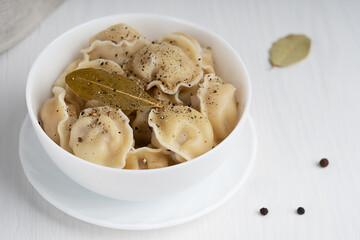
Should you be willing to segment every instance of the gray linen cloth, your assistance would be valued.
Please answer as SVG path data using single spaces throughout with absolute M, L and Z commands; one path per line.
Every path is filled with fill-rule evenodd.
M 0 53 L 7 50 L 13 46 L 21 40 L 35 28 L 45 18 L 61 4 L 64 0 L 0 0 Z

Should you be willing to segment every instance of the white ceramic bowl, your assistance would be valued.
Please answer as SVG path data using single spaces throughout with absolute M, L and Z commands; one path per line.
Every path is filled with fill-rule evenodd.
M 249 110 L 251 91 L 249 77 L 243 62 L 234 49 L 220 37 L 208 30 L 188 22 L 170 17 L 146 14 L 122 14 L 105 17 L 91 21 L 76 27 L 61 35 L 43 50 L 34 63 L 28 77 L 26 89 L 26 100 L 30 117 L 37 136 L 45 150 L 56 165 L 69 177 L 80 185 L 97 193 L 110 197 L 125 200 L 137 201 L 155 199 L 186 189 L 196 184 L 206 177 L 219 167 L 232 148 L 239 147 L 234 140 L 234 135 L 239 134 Z M 43 104 L 51 95 L 51 89 L 55 80 L 63 71 L 67 65 L 77 59 L 81 58 L 80 49 L 87 46 L 89 38 L 99 32 L 117 23 L 125 23 L 131 26 L 151 41 L 160 38 L 164 33 L 179 32 L 185 32 L 199 41 L 202 46 L 210 46 L 214 54 L 216 73 L 226 81 L 237 87 L 238 111 L 238 124 L 231 134 L 221 143 L 210 151 L 190 161 L 166 168 L 147 170 L 129 170 L 109 168 L 88 162 L 69 153 L 60 147 L 47 136 L 38 123 L 39 113 Z

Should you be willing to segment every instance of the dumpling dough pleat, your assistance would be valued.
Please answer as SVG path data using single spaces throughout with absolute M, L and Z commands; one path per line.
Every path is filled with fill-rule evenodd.
M 75 155 L 90 162 L 105 166 L 117 168 L 123 168 L 125 165 L 125 159 L 126 155 L 134 144 L 133 136 L 133 132 L 130 126 L 128 117 L 120 110 L 116 110 L 109 107 L 97 107 L 93 108 L 89 108 L 82 111 L 78 120 L 76 121 L 71 130 L 70 141 L 70 145 Z
M 201 84 L 197 94 L 199 101 L 200 108 L 200 112 L 206 116 L 210 121 L 214 132 L 215 144 L 218 144 L 229 135 L 236 125 L 237 121 L 237 104 L 235 92 L 236 88 L 232 85 L 228 83 L 225 84 L 221 79 L 213 74 L 207 74 L 204 78 L 204 82 Z
M 165 105 L 181 105 L 184 103 L 180 100 L 179 96 L 179 92 L 176 93 L 172 95 L 164 93 L 162 90 L 157 87 L 154 87 L 149 90 L 146 92 L 160 103 L 160 104 Z
M 46 134 L 56 143 L 66 150 L 72 152 L 68 145 L 69 141 L 71 127 L 77 119 L 76 108 L 73 104 L 66 104 L 64 99 L 66 91 L 60 87 L 54 87 L 52 90 L 54 96 L 46 101 L 41 109 L 40 116 L 43 128 Z
M 144 46 L 148 44 L 148 41 L 137 32 L 136 30 L 125 24 L 117 24 L 99 33 L 90 39 L 89 43 L 89 47 L 82 50 L 84 54 L 85 59 L 89 60 L 100 59 L 107 59 L 112 60 L 120 65 L 124 64 L 134 53 Z
M 172 165 L 176 164 L 175 163 L 172 158 L 170 152 L 166 151 L 162 149 L 154 149 L 147 147 L 143 147 L 137 149 L 131 150 L 128 154 L 126 158 L 126 162 L 125 169 L 152 169 L 166 167 Z
M 149 125 L 153 128 L 152 139 L 152 144 L 157 147 L 171 150 L 176 154 L 175 156 L 177 160 L 181 162 L 193 159 L 212 149 L 213 143 L 213 131 L 210 122 L 206 117 L 196 110 L 186 106 L 170 106 L 157 109 L 152 109 L 149 115 Z

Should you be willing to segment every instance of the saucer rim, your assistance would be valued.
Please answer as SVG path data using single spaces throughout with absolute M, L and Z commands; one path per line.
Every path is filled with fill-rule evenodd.
M 222 205 L 228 200 L 237 192 L 248 177 L 253 167 L 255 162 L 258 144 L 256 130 L 253 119 L 249 113 L 244 122 L 244 127 L 248 122 L 252 137 L 251 146 L 252 144 L 252 149 L 248 163 L 243 175 L 231 189 L 218 200 L 198 211 L 187 216 L 150 224 L 149 223 L 143 224 L 116 224 L 83 215 L 61 203 L 53 197 L 35 180 L 31 176 L 28 171 L 31 171 L 27 167 L 25 161 L 23 158 L 22 150 L 23 148 L 22 143 L 24 136 L 25 129 L 27 122 L 32 128 L 29 115 L 27 114 L 21 126 L 19 140 L 19 151 L 20 161 L 24 172 L 27 179 L 37 192 L 41 196 L 54 207 L 63 212 L 79 220 L 99 226 L 115 229 L 128 230 L 150 230 L 166 228 L 186 223 L 199 218 L 213 211 Z M 99 194 L 92 192 L 94 194 L 100 195 Z M 69 180 L 73 182 L 70 178 Z

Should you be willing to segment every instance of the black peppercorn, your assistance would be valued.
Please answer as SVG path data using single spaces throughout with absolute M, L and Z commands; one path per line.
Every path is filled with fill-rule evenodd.
M 329 163 L 328 159 L 324 158 L 322 158 L 319 163 L 320 166 L 324 168 L 328 166 L 329 164 Z
M 297 212 L 299 215 L 303 215 L 305 213 L 305 209 L 303 207 L 299 207 L 297 210 Z
M 261 215 L 265 215 L 264 216 L 268 214 L 268 209 L 263 207 L 263 208 L 260 209 L 260 211 Z

